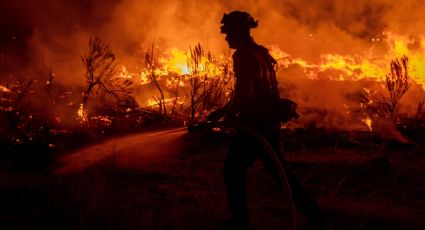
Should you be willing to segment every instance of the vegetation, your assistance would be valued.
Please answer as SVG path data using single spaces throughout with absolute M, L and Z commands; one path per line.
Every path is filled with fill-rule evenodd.
M 395 119 L 397 110 L 400 100 L 409 88 L 409 84 L 408 61 L 408 57 L 404 56 L 400 58 L 391 61 L 390 68 L 390 72 L 386 76 L 385 81 L 386 79 L 386 87 L 390 95 L 388 105 L 388 109 L 392 119 Z
M 159 67 L 158 58 L 154 52 L 154 45 L 153 43 L 150 52 L 146 53 L 145 58 L 145 66 L 148 71 L 149 75 L 148 74 L 149 79 L 151 82 L 155 87 L 159 93 L 159 96 L 152 96 L 158 106 L 160 114 L 167 115 L 167 111 L 164 93 L 160 84 L 159 81 L 157 74 L 155 72 L 158 67 Z
M 83 108 L 87 108 L 86 107 L 89 97 L 97 86 L 97 90 L 102 90 L 116 97 L 119 97 L 113 90 L 109 88 L 109 84 L 116 71 L 115 55 L 114 55 L 110 46 L 106 44 L 98 37 L 94 37 L 89 39 L 89 49 L 87 54 L 81 58 L 85 66 L 86 72 L 86 76 L 85 76 L 87 85 L 83 95 Z

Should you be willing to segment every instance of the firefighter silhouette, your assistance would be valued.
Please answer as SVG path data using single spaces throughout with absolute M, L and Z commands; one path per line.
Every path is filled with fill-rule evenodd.
M 250 29 L 255 28 L 259 25 L 248 12 L 234 11 L 224 15 L 221 21 L 221 33 L 226 34 L 225 38 L 230 48 L 235 49 L 233 56 L 233 64 L 235 76 L 235 85 L 233 98 L 223 107 L 211 113 L 207 119 L 214 121 L 223 117 L 227 123 L 236 123 L 249 128 L 265 138 L 278 156 L 285 171 L 288 183 L 291 189 L 294 202 L 305 215 L 311 223 L 319 228 L 323 228 L 321 212 L 319 208 L 312 199 L 308 191 L 302 184 L 298 177 L 291 171 L 284 159 L 280 144 L 280 120 L 270 119 L 262 115 L 269 113 L 273 101 L 277 101 L 280 97 L 274 67 L 276 62 L 267 49 L 255 42 L 250 34 Z M 227 191 L 228 206 L 232 216 L 225 224 L 228 228 L 237 229 L 243 229 L 248 227 L 249 219 L 249 212 L 247 204 L 246 177 L 247 170 L 252 166 L 257 159 L 261 160 L 265 168 L 275 181 L 280 182 L 279 175 L 271 160 L 264 151 L 258 142 L 240 128 L 236 128 L 236 133 L 229 147 L 229 152 L 224 164 L 223 176 Z

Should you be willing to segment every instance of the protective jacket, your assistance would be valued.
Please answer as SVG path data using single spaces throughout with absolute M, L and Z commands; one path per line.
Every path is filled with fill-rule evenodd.
M 247 123 L 262 123 L 271 121 L 270 114 L 277 101 L 279 101 L 280 97 L 278 89 L 278 83 L 276 79 L 275 69 L 276 61 L 269 53 L 267 49 L 251 40 L 250 44 L 241 48 L 236 50 L 233 56 L 234 71 L 236 80 L 235 85 L 234 99 L 232 107 L 238 112 L 240 121 Z

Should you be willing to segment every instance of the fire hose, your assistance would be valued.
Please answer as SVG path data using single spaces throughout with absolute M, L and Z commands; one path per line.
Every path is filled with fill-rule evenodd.
M 244 132 L 259 143 L 262 148 L 267 155 L 272 161 L 275 168 L 278 173 L 282 187 L 284 200 L 288 206 L 288 229 L 292 230 L 296 230 L 295 210 L 294 203 L 292 197 L 291 188 L 283 166 L 278 156 L 267 140 L 260 134 L 254 129 L 247 126 L 238 125 L 238 129 Z M 196 131 L 202 129 L 215 127 L 213 122 L 205 122 L 207 123 L 191 125 L 188 128 L 190 132 Z

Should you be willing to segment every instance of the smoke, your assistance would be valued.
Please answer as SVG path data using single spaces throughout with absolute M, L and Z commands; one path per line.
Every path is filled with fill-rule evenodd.
M 89 36 L 98 35 L 111 44 L 119 59 L 124 63 L 137 61 L 141 52 L 153 43 L 162 49 L 176 48 L 185 49 L 190 45 L 200 42 L 217 52 L 222 52 L 226 47 L 222 36 L 219 32 L 219 24 L 222 14 L 236 9 L 249 11 L 260 23 L 259 28 L 253 31 L 255 39 L 263 44 L 277 44 L 284 51 L 296 57 L 317 61 L 321 54 L 336 53 L 343 55 L 361 53 L 370 48 L 370 39 L 383 37 L 382 31 L 388 30 L 394 33 L 414 37 L 421 35 L 420 29 L 424 23 L 421 13 L 425 8 L 419 0 L 402 1 L 368 0 L 353 1 L 325 0 L 311 2 L 306 0 L 264 1 L 228 1 L 218 0 L 209 2 L 189 0 L 158 1 L 138 0 L 109 0 L 105 1 L 95 0 L 90 1 L 76 0 L 50 0 L 38 1 L 20 0 L 1 3 L 3 11 L 0 26 L 2 32 L 0 42 L 0 52 L 4 55 L 9 55 L 8 49 L 16 49 L 20 51 L 13 52 L 14 58 L 28 57 L 33 62 L 44 58 L 59 71 L 63 72 L 64 78 L 70 70 L 81 69 L 80 56 L 84 53 Z
M 199 0 L 160 0 L 156 1 L 144 0 L 39 0 L 0 1 L 0 32 L 0 76 L 25 75 L 37 78 L 43 62 L 52 67 L 58 82 L 67 85 L 83 86 L 85 82 L 81 57 L 86 52 L 89 37 L 97 35 L 110 44 L 120 63 L 126 65 L 129 70 L 134 70 L 143 62 L 144 52 L 154 44 L 159 52 L 173 48 L 186 49 L 190 46 L 200 42 L 218 55 L 228 51 L 223 35 L 219 33 L 220 21 L 223 14 L 232 10 L 241 10 L 250 12 L 254 18 L 259 20 L 259 27 L 253 31 L 253 36 L 258 43 L 268 46 L 275 45 L 290 55 L 314 63 L 320 63 L 323 54 L 354 55 L 366 55 L 372 48 L 376 55 L 385 55 L 388 48 L 388 43 L 375 41 L 383 41 L 386 37 L 385 31 L 403 35 L 412 39 L 411 48 L 418 47 L 419 40 L 423 35 L 421 29 L 425 24 L 422 14 L 425 10 L 424 4 L 418 0 L 363 0 L 353 1 L 331 0 L 310 1 L 306 0 L 285 0 L 281 1 L 265 0 L 230 1 L 220 0 L 206 2 Z M 278 73 L 280 80 L 287 92 L 282 93 L 300 101 L 303 105 L 336 111 L 340 114 L 347 112 L 340 106 L 350 103 L 345 96 L 348 91 L 360 91 L 364 86 L 360 84 L 347 84 L 346 88 L 338 84 L 306 81 L 305 73 L 296 66 L 290 66 L 287 70 Z M 416 103 L 413 98 L 423 97 L 423 93 L 415 91 L 410 104 Z

